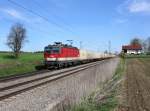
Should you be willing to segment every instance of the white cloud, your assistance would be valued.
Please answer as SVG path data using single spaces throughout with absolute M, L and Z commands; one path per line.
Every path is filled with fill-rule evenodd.
M 150 12 L 150 1 L 142 0 L 135 0 L 129 4 L 128 9 L 131 13 L 144 12 Z
M 12 16 L 16 18 L 20 18 L 18 19 L 22 18 L 21 19 L 23 18 L 21 14 L 19 14 L 21 13 L 13 9 L 3 9 L 3 11 Z
M 1 8 L 0 11 L 16 19 L 23 20 L 23 21 L 27 21 L 28 23 L 29 19 L 25 17 L 22 13 L 12 8 Z
M 31 24 L 32 23 L 43 23 L 44 22 L 43 19 L 42 19 L 39 17 L 37 17 L 25 15 L 19 11 L 15 9 L 11 8 L 0 8 L 0 11 L 7 15 L 8 15 L 16 19 L 21 20 L 23 21 Z M 10 17 L 9 18 L 10 20 Z
M 121 4 L 120 3 L 119 7 L 117 7 L 117 11 L 122 14 L 127 13 L 150 13 L 150 0 L 126 0 Z

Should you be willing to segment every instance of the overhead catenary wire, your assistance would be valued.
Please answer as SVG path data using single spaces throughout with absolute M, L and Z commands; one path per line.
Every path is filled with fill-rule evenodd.
M 42 35 L 42 37 L 45 36 L 45 37 L 49 37 L 51 35 L 52 36 L 56 36 L 56 34 L 50 34 L 50 33 L 43 30 L 41 30 L 38 28 L 36 28 L 31 25 L 32 26 L 28 25 L 26 26 L 25 24 L 25 28 L 27 28 L 27 26 L 30 30 L 34 31 L 33 30 L 37 32 L 40 32 L 40 35 Z M 7 39 L 8 35 L 6 33 L 6 35 L 2 37 L 1 35 L 0 40 L 1 43 L 3 42 L 1 41 L 2 39 L 3 41 L 4 44 L 6 44 Z M 12 20 L 4 18 L 3 19 L 4 21 L 9 22 L 13 24 L 17 23 L 16 22 Z M 37 50 L 30 50 L 33 52 L 38 51 L 40 50 L 35 49 Z M 30 42 L 30 40 L 28 41 L 27 39 L 27 42 Z M 3 39 L 3 38 L 5 38 L 4 41 Z M 28 33 L 28 28 L 27 31 Z M 27 37 L 28 39 L 28 34 Z M 37 36 L 32 36 L 35 37 Z M 42 50 L 44 49 L 39 49 Z M 24 25 L 24 24 L 23 23 L 23 25 Z M 9 34 L 9 33 L 8 32 L 8 34 Z M 41 36 L 39 36 L 39 37 L 40 37 Z M 43 45 L 43 47 L 44 47 L 44 46 Z
M 69 29 L 70 30 L 72 30 L 71 25 L 65 21 L 64 20 L 64 19 L 57 15 L 51 12 L 51 15 L 55 17 L 60 20 L 61 20 L 62 23 L 66 25 Z M 48 12 L 46 13 L 50 14 L 48 10 L 46 10 L 48 9 L 44 7 L 38 2 L 36 1 L 38 0 L 33 0 L 31 1 L 35 4 L 41 9 L 45 12 Z
M 58 24 L 58 23 L 51 21 L 47 18 L 36 12 L 28 8 L 27 8 L 20 4 L 12 0 L 6 0 L 9 2 L 25 10 L 30 13 L 32 13 L 32 14 L 37 16 L 44 20 L 45 21 L 56 26 L 61 29 L 66 30 L 70 32 L 72 32 L 70 29 L 66 28 L 61 25 Z
M 44 34 L 41 35 L 49 36 L 50 34 L 50 33 L 46 31 L 39 28 L 36 28 L 32 26 L 28 25 L 26 26 L 33 30 L 37 31 L 41 31 L 39 32 Z M 3 20 L 5 20 L 6 22 L 17 23 L 12 20 L 3 18 Z M 52 35 L 55 36 L 55 34 Z

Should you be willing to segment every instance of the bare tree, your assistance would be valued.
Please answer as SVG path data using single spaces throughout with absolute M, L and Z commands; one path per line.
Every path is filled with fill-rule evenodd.
M 16 58 L 19 56 L 20 52 L 20 51 L 22 48 L 26 40 L 26 30 L 22 24 L 16 23 L 17 24 L 13 25 L 8 36 L 7 40 L 7 44 L 9 48 L 13 51 Z
M 144 52 L 147 52 L 147 41 L 145 40 L 144 39 L 142 45 Z
M 149 37 L 144 41 L 143 45 L 144 44 L 145 53 L 146 52 L 150 52 L 150 37 Z
M 142 43 L 141 39 L 137 38 L 133 38 L 130 43 L 132 45 L 142 45 Z

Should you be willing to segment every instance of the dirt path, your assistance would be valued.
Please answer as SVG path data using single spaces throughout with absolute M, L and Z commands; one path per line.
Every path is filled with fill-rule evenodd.
M 125 84 L 126 92 L 126 96 L 128 108 L 128 111 L 150 111 L 150 77 L 148 76 L 147 76 L 149 72 L 146 71 L 150 68 L 149 67 L 139 60 L 137 59 L 129 59 L 127 60 L 126 77 Z

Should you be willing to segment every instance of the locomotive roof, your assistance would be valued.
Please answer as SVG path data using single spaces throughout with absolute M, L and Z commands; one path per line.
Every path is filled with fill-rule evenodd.
M 57 43 L 56 41 L 56 43 L 52 45 L 48 45 L 47 47 L 61 47 L 70 48 L 74 48 L 78 49 L 78 48 L 71 45 L 65 44 L 60 43 L 62 42 L 58 43 L 60 42 Z

